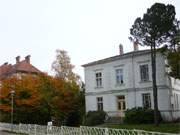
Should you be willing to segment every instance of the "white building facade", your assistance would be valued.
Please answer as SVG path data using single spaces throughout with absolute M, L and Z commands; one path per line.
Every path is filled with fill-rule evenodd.
M 86 112 L 96 110 L 103 110 L 107 112 L 109 116 L 116 117 L 124 117 L 124 112 L 128 109 L 136 107 L 144 107 L 153 109 L 154 105 L 153 100 L 152 77 L 151 60 L 150 50 L 143 50 L 139 51 L 137 50 L 124 54 L 122 50 L 120 49 L 121 54 L 116 56 L 100 60 L 83 65 L 85 72 L 86 96 Z M 158 106 L 162 116 L 164 120 L 169 121 L 174 120 L 180 117 L 180 81 L 176 79 L 176 80 L 169 77 L 166 72 L 165 59 L 160 53 L 157 53 L 156 64 L 157 71 L 157 75 L 158 101 Z

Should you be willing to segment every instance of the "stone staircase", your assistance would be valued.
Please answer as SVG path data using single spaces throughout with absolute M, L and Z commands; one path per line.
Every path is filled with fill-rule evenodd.
M 123 118 L 121 117 L 108 117 L 105 121 L 105 123 L 110 124 L 123 124 Z

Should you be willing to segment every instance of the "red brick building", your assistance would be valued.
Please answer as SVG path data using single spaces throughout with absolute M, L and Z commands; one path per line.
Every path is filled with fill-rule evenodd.
M 13 75 L 20 76 L 18 75 L 29 74 L 37 74 L 42 73 L 42 72 L 30 63 L 30 55 L 27 55 L 24 60 L 20 61 L 20 56 L 17 56 L 16 59 L 16 63 L 14 65 L 10 64 L 7 63 L 9 62 L 7 62 L 0 66 L 0 79 L 8 77 Z

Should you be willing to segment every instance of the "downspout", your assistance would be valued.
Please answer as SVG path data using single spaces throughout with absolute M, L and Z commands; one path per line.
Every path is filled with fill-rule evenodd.
M 132 54 L 132 77 L 133 81 L 132 79 L 133 84 L 134 94 L 134 104 L 136 108 L 136 93 L 135 82 L 135 78 L 134 65 L 134 51 Z
M 171 78 L 168 76 L 169 82 L 169 93 L 170 107 L 170 112 L 172 120 L 174 120 L 173 114 L 173 110 L 174 110 L 172 106 L 172 99 L 171 101 L 172 98 L 170 97 L 173 97 L 173 91 L 172 93 L 173 90 Z M 173 105 L 175 105 L 174 102 Z
M 168 82 L 165 82 L 169 84 L 167 84 L 169 88 L 168 87 L 169 91 L 169 99 L 170 103 L 169 101 L 170 111 L 171 119 L 173 120 L 174 119 L 173 116 L 173 112 L 174 108 L 172 106 L 172 102 L 171 98 L 173 95 L 173 91 L 172 93 L 173 90 L 171 78 L 168 74 L 166 68 L 166 66 L 164 70 L 165 72 L 166 76 L 167 74 L 167 78 Z M 166 60 L 164 64 L 166 65 Z M 174 103 L 173 104 L 174 106 Z

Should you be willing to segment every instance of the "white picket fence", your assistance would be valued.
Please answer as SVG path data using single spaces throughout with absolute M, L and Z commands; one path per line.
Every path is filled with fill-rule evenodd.
M 151 132 L 140 130 L 134 130 L 118 129 L 108 128 L 90 127 L 85 126 L 77 127 L 71 127 L 63 126 L 59 127 L 53 126 L 46 126 L 31 124 L 14 124 L 12 125 L 8 123 L 0 123 L 0 130 L 12 131 L 18 133 L 24 133 L 30 135 L 179 135 L 177 134 L 164 133 L 156 132 Z

